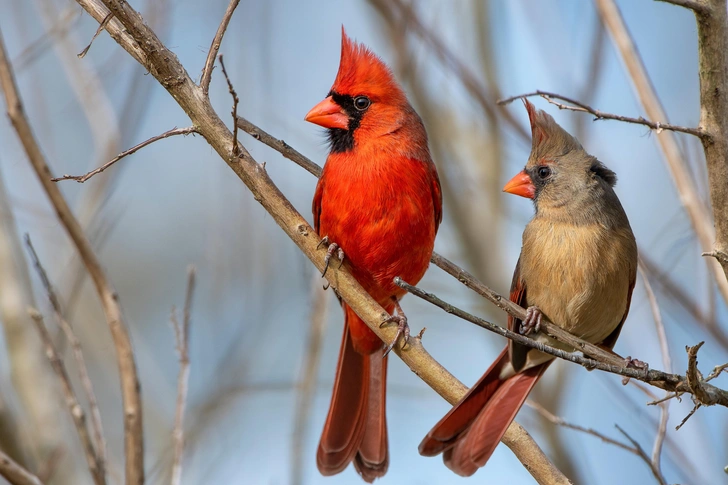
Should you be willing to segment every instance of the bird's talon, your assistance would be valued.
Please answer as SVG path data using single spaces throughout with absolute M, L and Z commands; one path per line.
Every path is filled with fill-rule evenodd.
M 335 252 L 339 261 L 339 269 L 341 266 L 345 258 L 345 254 L 343 250 L 336 243 L 332 243 L 328 246 L 326 255 L 324 261 L 324 268 L 322 274 L 322 278 L 325 277 L 329 267 L 330 261 Z M 327 236 L 322 239 L 322 244 L 325 240 L 328 245 L 328 238 Z
M 320 241 L 317 246 L 316 248 L 317 250 L 321 248 L 321 247 L 329 244 L 329 240 L 328 236 L 324 236 Z
M 526 311 L 526 317 L 522 322 L 519 329 L 519 333 L 523 335 L 528 335 L 532 333 L 538 333 L 541 327 L 542 313 L 538 307 L 534 306 L 529 306 Z

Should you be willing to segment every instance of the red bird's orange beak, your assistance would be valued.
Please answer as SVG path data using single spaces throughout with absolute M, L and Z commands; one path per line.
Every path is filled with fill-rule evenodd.
M 509 193 L 527 198 L 533 199 L 535 195 L 536 189 L 529 175 L 524 170 L 515 176 L 504 186 L 503 191 Z
M 306 121 L 316 124 L 326 128 L 338 128 L 348 130 L 349 120 L 348 116 L 341 106 L 334 102 L 330 95 L 309 111 L 305 117 Z

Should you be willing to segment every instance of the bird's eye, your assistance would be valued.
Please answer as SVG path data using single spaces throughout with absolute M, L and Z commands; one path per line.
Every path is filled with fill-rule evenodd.
M 369 106 L 370 106 L 371 102 L 369 98 L 365 96 L 359 96 L 354 99 L 354 105 L 357 110 L 362 111 L 366 110 Z
M 537 172 L 540 179 L 544 180 L 548 178 L 551 174 L 552 173 L 550 168 L 546 166 L 539 166 Z

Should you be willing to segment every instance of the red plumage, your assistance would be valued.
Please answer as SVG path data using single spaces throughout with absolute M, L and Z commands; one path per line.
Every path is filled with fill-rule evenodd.
M 342 30 L 342 54 L 338 73 L 329 95 L 306 115 L 307 120 L 328 128 L 331 149 L 313 199 L 314 226 L 317 232 L 339 246 L 345 253 L 344 263 L 370 295 L 391 314 L 406 292 L 392 282 L 397 275 L 414 284 L 420 280 L 428 266 L 441 216 L 441 197 L 438 176 L 430 156 L 424 126 L 386 65 L 367 48 L 350 40 Z M 317 454 L 317 465 L 323 475 L 340 473 L 353 459 L 357 470 L 367 482 L 383 476 L 388 466 L 388 451 L 385 408 L 386 360 L 382 359 L 384 344 L 346 304 L 342 303 L 345 314 L 344 333 L 331 404 Z

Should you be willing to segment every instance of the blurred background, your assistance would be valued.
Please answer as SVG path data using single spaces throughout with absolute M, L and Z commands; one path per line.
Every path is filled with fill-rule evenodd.
M 332 291 L 323 292 L 321 277 L 201 137 L 187 136 L 157 142 L 81 185 L 68 180 L 60 185 L 101 256 L 129 322 L 143 391 L 148 484 L 169 482 L 178 362 L 170 320 L 171 306 L 183 307 L 188 264 L 197 267 L 190 345 L 191 364 L 183 484 L 361 484 L 352 467 L 334 477 L 320 477 L 315 465 L 315 451 L 328 407 L 343 319 Z M 435 250 L 463 266 L 501 294 L 508 291 L 522 231 L 533 211 L 530 201 L 501 193 L 502 185 L 524 165 L 531 147 L 527 116 L 520 102 L 498 108 L 495 99 L 540 89 L 573 97 L 604 111 L 636 117 L 644 114 L 622 63 L 591 2 L 567 0 L 531 1 L 417 1 L 405 15 L 401 2 L 253 1 L 241 0 L 220 50 L 241 100 L 238 113 L 323 165 L 327 151 L 323 130 L 302 120 L 306 112 L 327 94 L 338 68 L 342 23 L 351 37 L 371 47 L 394 71 L 426 125 L 443 186 L 445 211 Z M 5 330 L 0 354 L 0 448 L 16 451 L 38 474 L 54 456 L 52 483 L 91 484 L 72 424 L 25 307 L 38 306 L 56 334 L 47 298 L 20 242 L 28 232 L 60 296 L 63 311 L 80 338 L 99 401 L 110 457 L 110 483 L 120 483 L 123 475 L 122 411 L 114 349 L 95 291 L 35 177 L 7 117 L 0 117 L 0 315 Z M 0 0 L 0 25 L 29 117 L 55 175 L 85 173 L 133 144 L 190 121 L 165 90 L 104 32 L 95 40 L 85 59 L 76 56 L 90 41 L 99 24 L 68 0 Z M 665 327 L 673 369 L 665 369 L 650 304 L 639 277 L 629 317 L 615 351 L 649 362 L 652 368 L 685 373 L 685 346 L 707 340 L 699 356 L 703 373 L 728 360 L 726 306 L 707 267 L 654 135 L 646 127 L 593 119 L 589 114 L 566 112 L 535 97 L 536 106 L 547 111 L 620 177 L 616 190 L 630 218 Z M 620 377 L 557 361 L 530 398 L 555 415 L 624 442 L 614 424 L 625 430 L 651 455 L 662 411 L 638 385 L 622 386 Z M 697 126 L 699 115 L 696 26 L 690 11 L 647 0 L 617 1 L 672 124 Z M 390 359 L 388 409 L 391 464 L 383 484 L 442 484 L 463 482 L 438 460 L 418 456 L 417 443 L 450 407 L 395 357 Z M 527 405 L 517 417 L 564 473 L 578 484 L 656 483 L 648 465 L 636 455 L 587 434 L 558 427 Z M 689 398 L 671 401 L 661 467 L 668 483 L 703 484 L 728 483 L 728 420 L 724 409 L 701 408 L 678 432 L 674 429 L 693 407 Z M 504 340 L 409 296 L 403 302 L 414 334 L 427 326 L 424 343 L 431 354 L 465 384 L 472 385 L 503 347 Z M 131 2 L 197 81 L 227 0 L 137 0 Z M 299 211 L 308 219 L 316 178 L 243 133 L 241 140 Z M 505 325 L 505 315 L 433 265 L 419 286 L 461 307 Z M 533 479 L 507 448 L 501 445 L 475 480 L 488 483 L 533 484 Z M 697 138 L 678 134 L 680 148 L 707 205 L 709 200 L 702 150 Z M 218 67 L 209 93 L 222 118 L 227 121 L 232 101 Z M 57 337 L 79 395 L 80 386 L 68 343 Z M 725 389 L 728 376 L 714 382 Z

